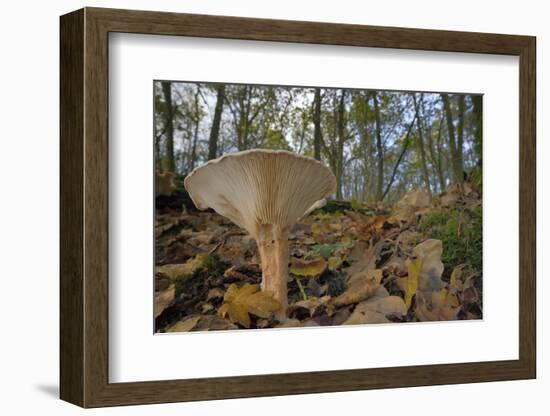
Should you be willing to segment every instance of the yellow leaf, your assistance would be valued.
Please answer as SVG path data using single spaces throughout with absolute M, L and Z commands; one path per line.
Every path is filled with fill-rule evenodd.
M 273 313 L 279 309 L 281 305 L 273 297 L 273 293 L 261 291 L 258 285 L 252 285 L 247 283 L 240 288 L 233 284 L 229 286 L 224 297 L 225 303 L 219 308 L 218 313 L 222 318 L 228 316 L 233 323 L 237 323 L 246 328 L 249 328 L 251 324 L 250 315 L 251 314 L 261 318 L 269 318 Z
M 309 261 L 294 260 L 291 265 L 289 272 L 297 276 L 311 277 L 318 276 L 326 270 L 327 266 L 327 263 L 323 258 Z
M 228 312 L 230 304 L 228 303 L 224 303 L 218 310 L 218 314 L 221 318 L 225 318 Z
M 419 258 L 414 260 L 410 259 L 407 260 L 408 274 L 406 287 L 405 300 L 405 304 L 408 310 L 411 305 L 412 299 L 416 293 L 418 286 L 418 279 L 420 272 L 422 269 L 422 259 Z
M 244 303 L 249 313 L 262 318 L 269 318 L 272 314 L 274 312 L 280 308 L 280 304 L 275 300 L 270 292 L 257 292 L 246 299 Z
M 229 318 L 232 322 L 240 324 L 246 328 L 250 328 L 250 317 L 246 308 L 243 304 L 238 303 L 234 303 L 229 306 L 228 315 L 229 313 Z
M 167 332 L 188 332 L 192 330 L 197 324 L 201 318 L 201 316 L 195 316 L 187 319 L 183 321 L 180 321 L 176 323 L 167 329 Z

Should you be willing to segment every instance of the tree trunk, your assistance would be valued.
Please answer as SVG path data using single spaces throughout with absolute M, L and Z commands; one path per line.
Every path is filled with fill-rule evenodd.
M 387 195 L 392 186 L 394 181 L 400 164 L 408 149 L 410 141 L 410 135 L 415 122 L 414 118 L 413 121 L 409 125 L 403 144 L 402 150 L 396 162 L 392 171 L 392 174 L 388 183 L 382 195 L 381 200 L 383 200 Z M 418 117 L 415 115 L 415 119 Z
M 210 133 L 209 140 L 208 160 L 214 159 L 217 157 L 218 149 L 218 140 L 221 121 L 223 110 L 223 106 L 225 98 L 225 84 L 219 84 L 217 88 L 217 98 L 214 115 L 213 121 Z
M 192 146 L 191 148 L 189 164 L 189 171 L 192 171 L 194 169 L 197 157 L 196 152 L 198 140 L 198 136 L 200 124 L 200 117 L 199 98 L 200 90 L 197 86 L 197 91 L 194 98 L 194 126 Z
M 451 106 L 448 94 L 442 94 L 447 123 L 447 128 L 449 139 L 449 144 L 451 156 L 451 166 L 453 182 L 458 183 L 462 182 L 462 170 L 458 163 L 458 159 L 456 139 L 455 130 L 453 122 L 453 118 Z
M 314 158 L 317 160 L 321 160 L 321 143 L 322 139 L 321 124 L 321 93 L 320 88 L 315 88 L 314 105 L 314 112 L 313 116 L 314 126 Z
M 437 153 L 434 148 L 434 144 L 431 142 L 430 147 L 432 154 L 432 158 L 434 162 L 436 168 L 437 176 L 439 183 L 440 192 L 444 191 L 445 187 L 445 180 L 442 167 L 441 152 L 441 137 L 443 122 L 443 118 L 441 118 L 438 127 L 437 141 L 436 145 L 437 147 Z
M 474 148 L 479 158 L 479 166 L 482 166 L 482 144 L 483 140 L 482 135 L 483 124 L 482 117 L 482 96 L 478 95 L 479 96 L 472 96 L 473 110 L 475 127 L 474 134 Z
M 458 100 L 458 110 L 457 143 L 457 156 L 456 154 L 457 162 L 457 169 L 459 169 L 461 180 L 463 180 L 463 171 L 464 167 L 463 160 L 463 154 L 464 132 L 464 128 L 465 106 L 465 99 L 464 95 L 459 95 Z
M 381 135 L 381 126 L 379 105 L 376 91 L 372 93 L 375 121 L 376 146 L 377 152 L 377 181 L 376 194 L 377 200 L 381 200 L 383 195 L 384 171 L 384 160 L 383 147 Z
M 155 147 L 155 168 L 158 172 L 162 172 L 162 160 L 160 152 L 160 136 L 156 136 L 154 145 Z
M 346 90 L 342 90 L 338 106 L 337 129 L 337 150 L 336 173 L 337 186 L 336 193 L 336 199 L 342 199 L 343 170 L 343 159 L 345 136 L 345 98 Z
M 413 98 L 416 116 L 417 129 L 418 133 L 418 145 L 420 152 L 420 157 L 422 168 L 422 172 L 427 191 L 431 198 L 432 190 L 431 192 L 430 178 L 427 164 L 425 147 L 424 145 L 423 128 L 421 120 L 421 116 L 419 111 L 419 107 L 416 99 L 416 95 L 413 93 Z M 421 94 L 420 100 L 423 100 L 423 94 Z
M 166 139 L 165 171 L 171 172 L 175 172 L 174 143 L 174 128 L 173 119 L 174 111 L 172 101 L 172 89 L 171 82 L 162 82 L 162 89 L 164 97 L 166 109 L 165 114 L 165 131 Z

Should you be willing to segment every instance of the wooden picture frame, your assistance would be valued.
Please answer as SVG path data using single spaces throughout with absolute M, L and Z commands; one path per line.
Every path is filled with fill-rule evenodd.
M 535 272 L 536 234 L 535 63 L 535 37 L 522 36 L 276 20 L 92 8 L 86 8 L 62 16 L 60 21 L 61 37 L 61 148 L 60 347 L 60 395 L 62 399 L 83 407 L 91 407 L 327 392 L 536 378 Z M 108 374 L 108 100 L 108 36 L 110 32 L 286 42 L 508 55 L 519 56 L 520 182 L 519 232 L 520 238 L 519 301 L 519 359 L 515 360 L 281 374 L 123 383 L 109 383 Z

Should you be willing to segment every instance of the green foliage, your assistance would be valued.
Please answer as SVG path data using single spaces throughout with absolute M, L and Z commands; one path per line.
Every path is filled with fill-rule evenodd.
M 479 167 L 474 167 L 470 173 L 470 180 L 477 188 L 481 190 L 482 188 L 482 169 Z
M 482 273 L 482 211 L 481 207 L 474 207 L 472 208 L 457 208 L 445 211 L 429 213 L 422 218 L 419 225 L 419 229 L 426 238 L 433 238 L 442 240 L 443 246 L 443 253 L 442 258 L 445 268 L 443 276 L 444 279 L 449 279 L 452 270 L 459 264 L 468 264 L 471 269 L 477 273 Z
M 306 257 L 315 257 L 319 255 L 324 258 L 327 259 L 332 255 L 333 249 L 330 245 L 326 244 L 317 244 L 312 247 L 310 251 L 306 253 Z
M 292 150 L 282 132 L 277 130 L 268 129 L 265 134 L 265 140 L 263 148 L 277 150 L 286 150 L 290 151 Z
M 352 210 L 357 211 L 361 210 L 363 208 L 361 203 L 354 197 L 353 196 L 350 202 Z
M 224 264 L 220 261 L 218 257 L 214 255 L 203 254 L 199 254 L 197 257 L 201 264 L 201 268 L 205 270 L 209 275 L 213 275 L 217 276 L 223 274 L 225 268 Z

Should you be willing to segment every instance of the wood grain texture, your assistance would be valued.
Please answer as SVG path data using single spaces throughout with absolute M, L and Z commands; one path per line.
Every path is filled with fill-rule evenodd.
M 83 197 L 84 193 L 83 174 L 84 162 L 83 155 L 84 121 L 83 106 L 84 80 L 83 76 L 84 60 L 84 14 L 82 10 L 61 19 L 60 28 L 61 32 L 60 41 L 60 150 L 60 312 L 60 398 L 79 405 L 84 405 L 83 379 L 85 372 L 83 357 L 84 343 L 84 321 L 83 306 L 84 302 L 83 273 L 84 234 L 83 223 Z
M 88 8 L 61 17 L 61 398 L 81 406 L 90 407 L 310 393 L 534 378 L 536 373 L 535 294 L 535 104 L 535 39 L 531 37 L 503 35 L 258 19 Z M 108 375 L 108 37 L 108 32 L 119 32 L 233 39 L 459 52 L 515 55 L 520 57 L 520 339 L 518 360 L 284 374 L 128 383 L 109 383 Z

